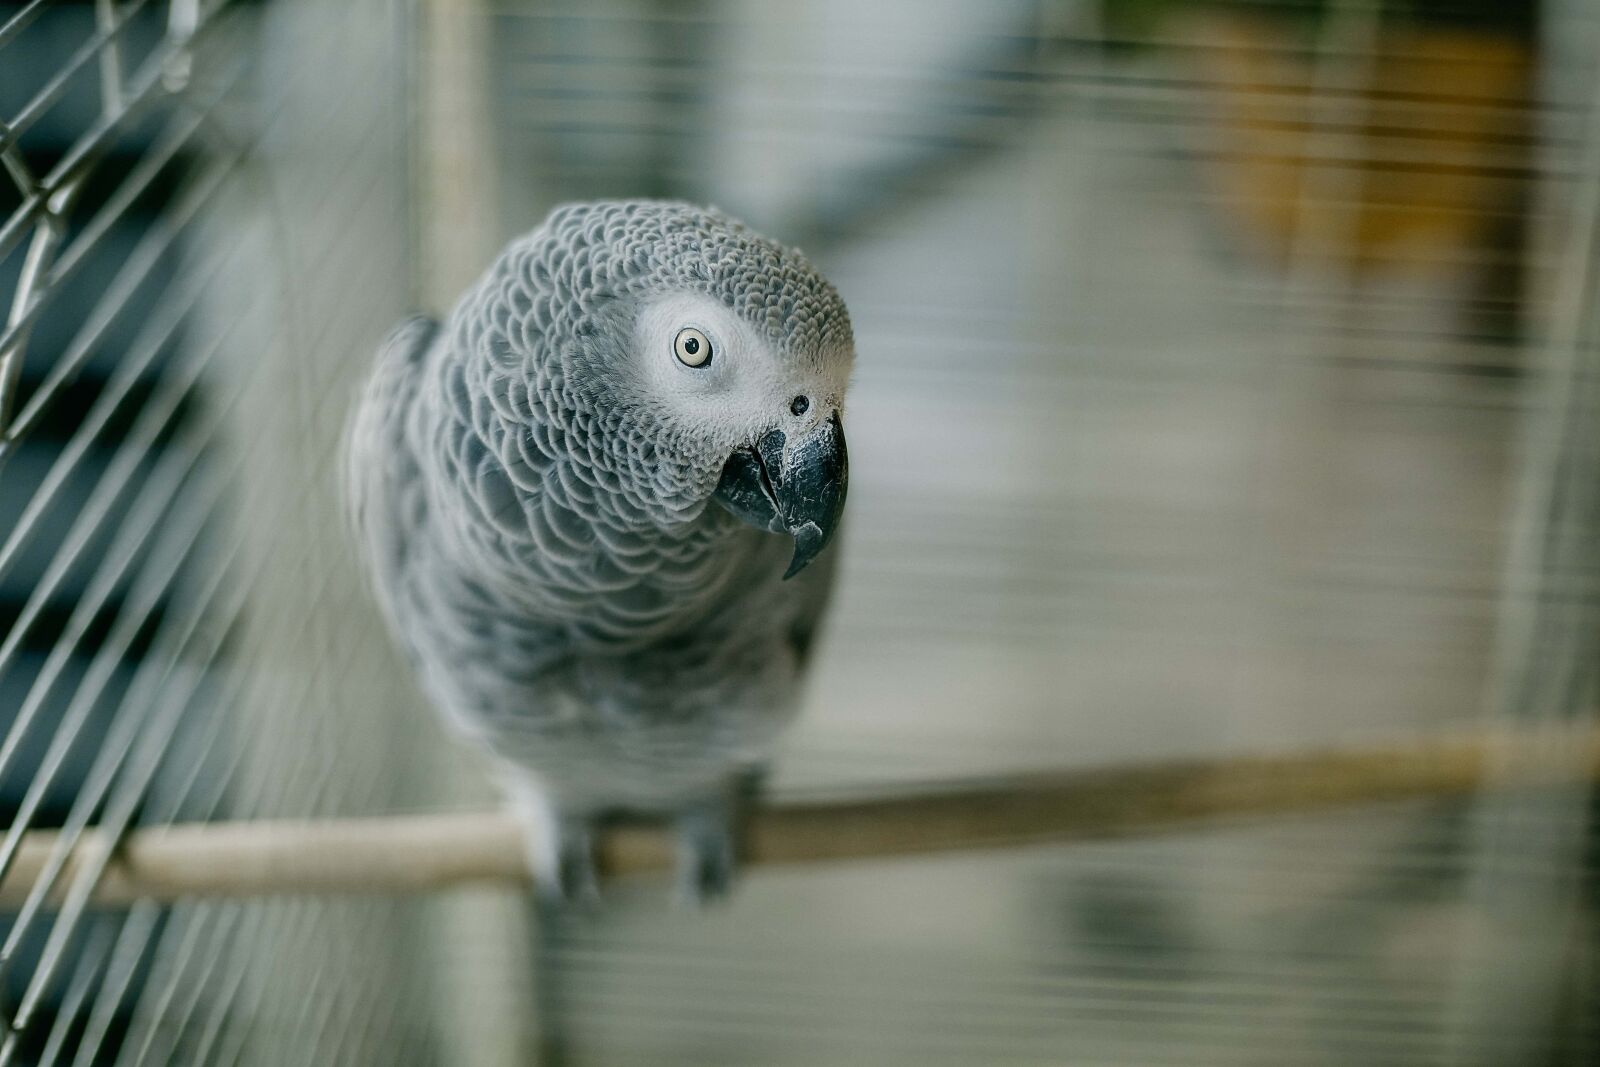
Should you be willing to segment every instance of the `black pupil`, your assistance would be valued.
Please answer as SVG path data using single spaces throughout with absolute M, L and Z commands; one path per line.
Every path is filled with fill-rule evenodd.
M 809 408 L 810 403 L 808 398 L 802 394 L 794 398 L 791 404 L 791 410 L 794 415 L 799 416 L 804 415 Z
M 684 341 L 684 349 L 687 354 L 694 355 L 699 351 L 700 343 L 697 338 L 691 336 Z

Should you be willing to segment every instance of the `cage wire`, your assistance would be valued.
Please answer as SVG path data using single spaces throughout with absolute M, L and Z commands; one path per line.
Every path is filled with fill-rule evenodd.
M 182 821 L 393 810 L 428 776 L 390 775 L 385 765 L 406 764 L 408 689 L 396 684 L 378 631 L 346 622 L 357 596 L 343 554 L 331 462 L 358 349 L 409 305 L 408 255 L 407 25 L 389 4 L 319 12 L 313 6 L 133 2 L 10 7 L 0 28 L 5 163 L 15 184 L 0 241 L 12 311 L 0 343 L 6 532 L 5 748 L 0 753 L 8 818 L 0 868 L 14 862 L 30 829 L 61 827 L 49 861 L 5 926 L 3 1063 L 395 1062 L 406 1047 L 419 1062 L 429 1056 L 417 901 L 397 900 L 196 900 L 111 911 L 87 907 L 106 852 L 64 871 L 62 861 L 90 824 L 114 834 Z
M 492 0 L 33 3 L 0 8 L 0 295 L 10 300 L 0 343 L 0 865 L 0 1065 L 129 1063 L 1593 1063 L 1597 1057 L 1595 793 L 1586 785 L 1210 825 L 1160 837 L 754 873 L 728 908 L 701 917 L 673 910 L 654 880 L 617 883 L 597 913 L 532 916 L 519 888 L 91 901 L 119 836 L 181 824 L 475 810 L 492 802 L 480 771 L 423 709 L 356 576 L 338 502 L 337 447 L 356 386 L 386 329 L 418 305 L 441 314 L 501 244 L 563 199 L 652 194 L 712 202 L 809 252 L 849 301 L 860 353 L 849 413 L 854 472 L 839 596 L 803 720 L 776 768 L 778 794 L 863 795 L 1006 772 L 1254 753 L 1483 725 L 1592 724 L 1600 697 L 1600 423 L 1596 261 L 1600 238 L 1600 11 L 1582 0 L 1506 5 L 1453 0 L 1111 0 L 499 3 Z

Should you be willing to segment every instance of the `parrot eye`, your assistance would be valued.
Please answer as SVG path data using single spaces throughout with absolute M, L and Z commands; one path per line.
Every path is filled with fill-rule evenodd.
M 674 352 L 679 361 L 688 367 L 701 367 L 708 363 L 712 357 L 712 348 L 710 342 L 700 330 L 690 327 L 685 327 L 678 332 L 674 341 Z

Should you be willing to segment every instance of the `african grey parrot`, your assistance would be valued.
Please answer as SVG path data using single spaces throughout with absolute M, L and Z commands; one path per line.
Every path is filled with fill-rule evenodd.
M 847 463 L 841 413 L 855 351 L 850 320 L 838 293 L 798 252 L 760 236 L 724 214 L 678 202 L 634 200 L 567 204 L 507 247 L 440 325 L 422 317 L 405 322 L 385 342 L 349 425 L 346 472 L 352 515 L 381 606 L 431 699 L 459 731 L 484 744 L 502 770 L 509 802 L 527 829 L 533 871 L 544 888 L 566 898 L 594 893 L 592 831 L 615 812 L 666 815 L 677 820 L 681 887 L 698 900 L 725 893 L 733 872 L 738 806 L 796 708 L 801 672 L 828 599 L 836 552 L 807 569 L 837 530 L 846 493 Z

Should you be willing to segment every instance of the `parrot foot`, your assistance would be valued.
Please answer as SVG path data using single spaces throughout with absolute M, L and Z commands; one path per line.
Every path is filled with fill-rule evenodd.
M 553 856 L 549 858 L 547 869 L 551 876 L 537 875 L 542 891 L 565 904 L 595 905 L 600 901 L 599 881 L 592 828 L 586 820 L 567 819 L 561 820 Z
M 517 782 L 509 790 L 512 810 L 524 828 L 529 865 L 539 893 L 554 903 L 593 905 L 600 900 L 599 882 L 594 843 L 594 819 L 587 815 L 561 813 L 538 787 Z
M 762 776 L 758 771 L 739 777 L 726 791 L 682 811 L 677 820 L 677 894 L 681 902 L 704 907 L 729 897 L 736 879 L 748 813 L 758 792 Z
M 737 860 L 733 820 L 725 813 L 697 810 L 678 819 L 677 895 L 682 903 L 705 906 L 726 898 L 731 892 L 737 868 Z

